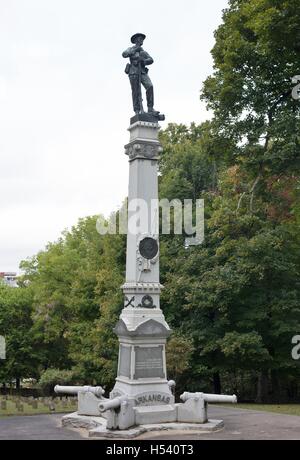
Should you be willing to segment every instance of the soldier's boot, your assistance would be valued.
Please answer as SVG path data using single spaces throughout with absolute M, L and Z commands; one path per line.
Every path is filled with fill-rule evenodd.
M 151 87 L 147 89 L 146 94 L 147 99 L 148 113 L 150 113 L 154 115 L 157 115 L 161 112 L 154 110 L 154 90 L 152 85 Z

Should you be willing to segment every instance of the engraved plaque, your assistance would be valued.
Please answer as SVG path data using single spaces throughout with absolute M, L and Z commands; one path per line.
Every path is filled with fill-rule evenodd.
M 134 379 L 149 378 L 165 378 L 164 368 L 163 363 L 163 346 L 153 347 L 143 347 L 135 346 L 135 372 Z
M 120 345 L 120 351 L 119 366 L 119 370 L 118 375 L 130 378 L 131 360 L 131 347 L 127 347 L 122 345 Z

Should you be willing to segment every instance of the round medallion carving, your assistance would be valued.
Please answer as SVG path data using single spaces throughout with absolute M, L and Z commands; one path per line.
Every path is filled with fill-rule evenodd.
M 154 307 L 153 298 L 149 295 L 145 295 L 142 299 L 141 304 L 143 308 L 156 308 Z
M 148 260 L 154 259 L 157 256 L 159 248 L 158 249 L 158 244 L 156 239 L 149 237 L 147 237 L 140 241 L 139 246 L 139 251 L 141 255 L 141 256 Z

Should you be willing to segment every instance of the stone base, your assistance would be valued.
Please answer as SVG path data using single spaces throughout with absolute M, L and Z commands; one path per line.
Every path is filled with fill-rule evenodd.
M 143 113 L 137 114 L 130 119 L 131 126 L 132 125 L 139 121 L 149 122 L 153 122 L 156 123 L 159 121 L 164 121 L 165 119 L 165 115 L 159 113 L 156 115 L 151 113 L 145 112 Z
M 117 430 L 115 431 L 106 429 L 106 419 L 99 417 L 81 416 L 77 412 L 66 415 L 62 418 L 62 426 L 81 429 L 85 429 L 88 431 L 89 437 L 93 438 L 112 439 L 132 439 L 142 434 L 149 432 L 165 431 L 169 430 L 176 431 L 192 431 L 193 433 L 198 432 L 208 432 L 217 431 L 223 428 L 224 424 L 222 420 L 208 420 L 208 422 L 204 424 L 182 423 L 171 423 L 149 424 L 142 425 L 125 430 Z

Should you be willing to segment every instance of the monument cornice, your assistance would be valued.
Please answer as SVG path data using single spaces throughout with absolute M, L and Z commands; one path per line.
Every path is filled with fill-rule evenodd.
M 160 293 L 163 288 L 164 290 L 164 286 L 162 284 L 158 283 L 156 283 L 134 282 L 130 283 L 131 282 L 127 282 L 121 286 L 121 289 L 125 292 L 131 293 L 132 292 L 145 292 Z
M 114 332 L 120 337 L 137 337 L 135 338 L 144 337 L 148 337 L 155 338 L 157 337 L 162 338 L 166 338 L 170 336 L 171 330 L 166 328 L 162 323 L 155 320 L 156 319 L 150 318 L 152 319 L 148 319 L 142 323 L 133 330 L 128 329 L 126 324 L 121 318 L 118 322 L 115 328 L 114 327 Z
M 137 138 L 125 145 L 125 154 L 129 156 L 130 161 L 137 159 L 137 158 L 149 160 L 159 160 L 159 154 L 164 150 L 158 140 L 153 140 Z

